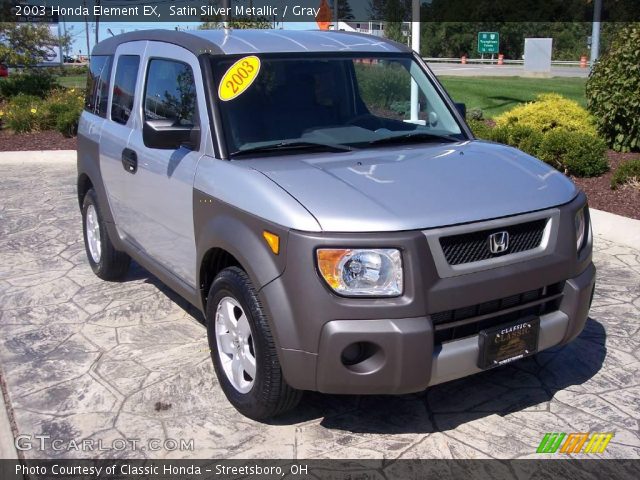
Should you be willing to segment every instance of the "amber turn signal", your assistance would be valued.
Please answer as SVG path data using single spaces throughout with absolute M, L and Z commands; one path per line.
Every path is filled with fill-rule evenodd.
M 264 232 L 263 230 L 263 236 L 269 246 L 274 254 L 277 255 L 279 254 L 279 236 L 270 232 L 265 230 Z
M 335 290 L 340 287 L 340 278 L 339 265 L 341 261 L 350 251 L 346 249 L 319 249 L 317 252 L 318 265 L 320 272 L 327 283 Z

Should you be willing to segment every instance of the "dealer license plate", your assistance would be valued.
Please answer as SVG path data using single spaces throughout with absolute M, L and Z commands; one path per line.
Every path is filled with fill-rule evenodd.
M 478 364 L 479 368 L 486 369 L 502 365 L 537 353 L 540 324 L 540 318 L 532 316 L 518 321 L 483 330 L 479 334 L 479 354 Z

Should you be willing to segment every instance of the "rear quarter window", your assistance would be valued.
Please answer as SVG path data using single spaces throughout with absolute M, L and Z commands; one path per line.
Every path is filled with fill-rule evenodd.
M 112 56 L 93 56 L 90 61 L 85 102 L 85 110 L 91 113 L 99 116 L 105 118 L 107 113 L 107 103 L 110 86 L 110 79 L 112 60 Z

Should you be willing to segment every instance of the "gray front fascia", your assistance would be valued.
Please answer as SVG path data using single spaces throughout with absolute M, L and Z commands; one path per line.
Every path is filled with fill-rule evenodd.
M 429 351 L 429 359 L 434 353 L 432 314 L 502 298 L 565 281 L 570 290 L 571 281 L 593 268 L 591 261 L 591 238 L 580 254 L 576 255 L 574 223 L 575 213 L 587 203 L 583 193 L 567 204 L 548 210 L 549 217 L 557 215 L 557 239 L 553 247 L 541 256 L 461 275 L 444 278 L 440 276 L 427 237 L 423 231 L 334 234 L 290 231 L 287 240 L 287 261 L 282 275 L 264 287 L 260 293 L 273 324 L 281 353 L 282 367 L 288 382 L 294 387 L 313 390 L 324 387 L 316 382 L 323 378 L 334 377 L 342 372 L 338 366 L 329 373 L 323 371 L 327 362 L 335 364 L 335 360 L 322 358 L 322 339 L 330 323 L 336 321 L 378 321 L 373 330 L 385 331 L 391 321 L 397 326 L 392 328 L 398 335 L 392 355 L 404 356 L 401 343 L 407 341 L 415 353 L 416 338 L 422 340 L 422 349 Z M 315 250 L 322 247 L 369 248 L 398 248 L 402 251 L 405 285 L 403 295 L 396 298 L 346 298 L 334 294 L 321 278 L 316 269 Z M 591 283 L 576 290 L 579 301 L 571 300 L 572 294 L 568 289 L 559 312 L 566 312 L 543 320 L 543 324 L 555 324 L 562 334 L 546 332 L 547 337 L 561 343 L 580 331 L 586 317 L 590 292 L 584 290 L 592 288 L 593 276 L 592 272 L 586 275 Z M 431 381 L 430 375 L 412 380 L 409 385 L 398 385 L 395 392 L 415 391 L 416 385 Z M 392 386 L 388 383 L 377 387 L 371 377 L 370 389 L 360 388 L 359 393 L 376 393 Z M 407 327 L 414 338 L 402 338 L 403 327 Z M 367 339 L 366 329 L 351 338 Z M 422 325 L 422 331 L 416 331 L 416 325 Z M 394 343 L 393 336 L 385 341 Z M 441 363 L 439 371 L 446 367 Z

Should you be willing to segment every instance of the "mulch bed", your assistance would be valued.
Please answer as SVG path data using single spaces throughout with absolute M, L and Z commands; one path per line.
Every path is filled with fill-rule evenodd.
M 585 178 L 572 178 L 573 181 L 586 193 L 590 207 L 616 214 L 640 220 L 640 189 L 628 186 L 620 187 L 616 190 L 611 190 L 610 185 L 612 175 L 621 163 L 635 158 L 640 159 L 640 153 L 620 153 L 609 150 L 608 155 L 611 168 L 610 171 L 599 177 Z
M 0 151 L 22 151 L 45 150 L 75 150 L 77 145 L 75 137 L 69 138 L 65 137 L 60 133 L 56 131 L 48 131 L 18 134 L 14 134 L 5 130 L 0 130 Z
M 611 166 L 611 171 L 599 177 L 589 178 L 573 178 L 573 180 L 580 188 L 586 192 L 591 207 L 624 216 L 640 220 L 640 189 L 629 187 L 623 187 L 616 190 L 611 190 L 610 185 L 612 174 L 620 164 L 633 158 L 640 158 L 640 153 L 625 154 L 609 151 L 608 155 Z M 22 134 L 13 134 L 5 130 L 0 130 L 0 151 L 56 150 L 76 150 L 76 138 L 67 138 L 55 131 L 50 131 Z

